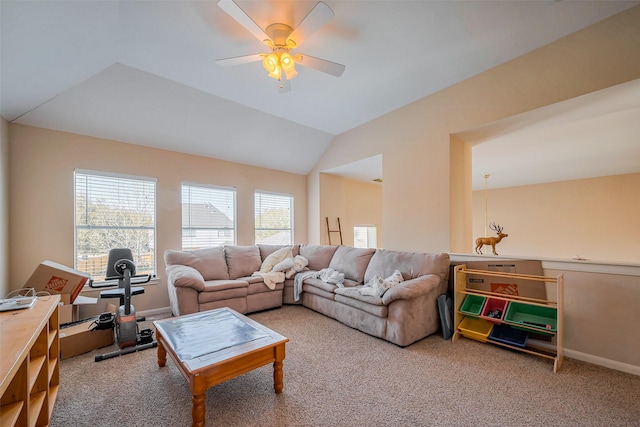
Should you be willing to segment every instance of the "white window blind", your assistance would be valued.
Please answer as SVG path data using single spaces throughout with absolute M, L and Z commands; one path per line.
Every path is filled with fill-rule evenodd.
M 256 192 L 254 201 L 255 213 L 255 244 L 275 244 L 286 245 L 293 244 L 293 205 L 294 199 L 292 195 L 270 193 L 260 192 Z
M 365 248 L 377 248 L 377 227 L 370 225 L 355 225 L 354 228 L 354 247 Z
M 155 216 L 155 191 L 156 183 L 154 179 L 84 171 L 75 171 L 75 268 L 92 275 L 94 281 L 102 281 L 105 277 L 109 251 L 113 248 L 128 248 L 132 251 L 137 274 L 156 274 Z
M 190 250 L 225 245 L 236 245 L 235 219 L 236 201 L 236 189 L 218 187 L 184 184 L 182 188 L 182 250 Z

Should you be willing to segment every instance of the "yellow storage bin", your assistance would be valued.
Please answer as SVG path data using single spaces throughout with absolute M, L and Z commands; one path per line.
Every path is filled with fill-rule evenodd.
M 489 334 L 490 334 L 494 324 L 486 320 L 469 317 L 465 317 L 458 326 L 458 329 L 463 336 L 476 340 L 483 342 L 487 342 Z

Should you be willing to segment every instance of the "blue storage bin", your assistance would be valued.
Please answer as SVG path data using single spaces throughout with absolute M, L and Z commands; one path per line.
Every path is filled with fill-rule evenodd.
M 499 342 L 504 344 L 516 346 L 521 348 L 525 348 L 528 338 L 528 332 L 522 330 L 511 328 L 510 326 L 501 324 L 494 326 L 488 338 L 493 341 Z

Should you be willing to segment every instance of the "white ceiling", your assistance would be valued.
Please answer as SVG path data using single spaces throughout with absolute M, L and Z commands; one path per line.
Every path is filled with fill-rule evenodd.
M 488 188 L 500 188 L 632 173 L 640 173 L 640 79 L 629 82 L 542 108 L 457 134 L 458 138 L 472 145 L 472 181 L 474 190 L 484 189 L 485 184 L 484 175 L 489 175 L 486 182 Z
M 336 135 L 622 11 L 640 4 L 640 1 L 382 1 L 325 1 L 334 10 L 335 18 L 307 40 L 297 51 L 347 65 L 345 73 L 338 78 L 299 66 L 290 93 L 281 94 L 258 62 L 228 68 L 216 66 L 215 59 L 266 52 L 266 47 L 220 9 L 214 1 L 0 1 L 1 22 L 0 113 L 11 122 L 123 141 L 303 174 L 307 174 Z M 236 1 L 263 28 L 276 21 L 295 27 L 314 6 L 316 1 Z

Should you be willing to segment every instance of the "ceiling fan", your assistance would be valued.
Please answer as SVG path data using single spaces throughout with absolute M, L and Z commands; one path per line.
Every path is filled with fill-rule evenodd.
M 216 60 L 217 65 L 228 66 L 260 61 L 270 77 L 278 80 L 278 88 L 280 92 L 287 92 L 291 89 L 289 81 L 297 75 L 295 65 L 299 64 L 338 77 L 344 72 L 346 66 L 334 62 L 300 53 L 292 54 L 292 50 L 300 46 L 306 38 L 326 24 L 335 15 L 330 7 L 322 2 L 318 2 L 299 24 L 295 29 L 286 24 L 280 23 L 273 23 L 264 30 L 232 0 L 219 0 L 217 5 L 253 35 L 271 48 L 271 53 L 262 53 Z

